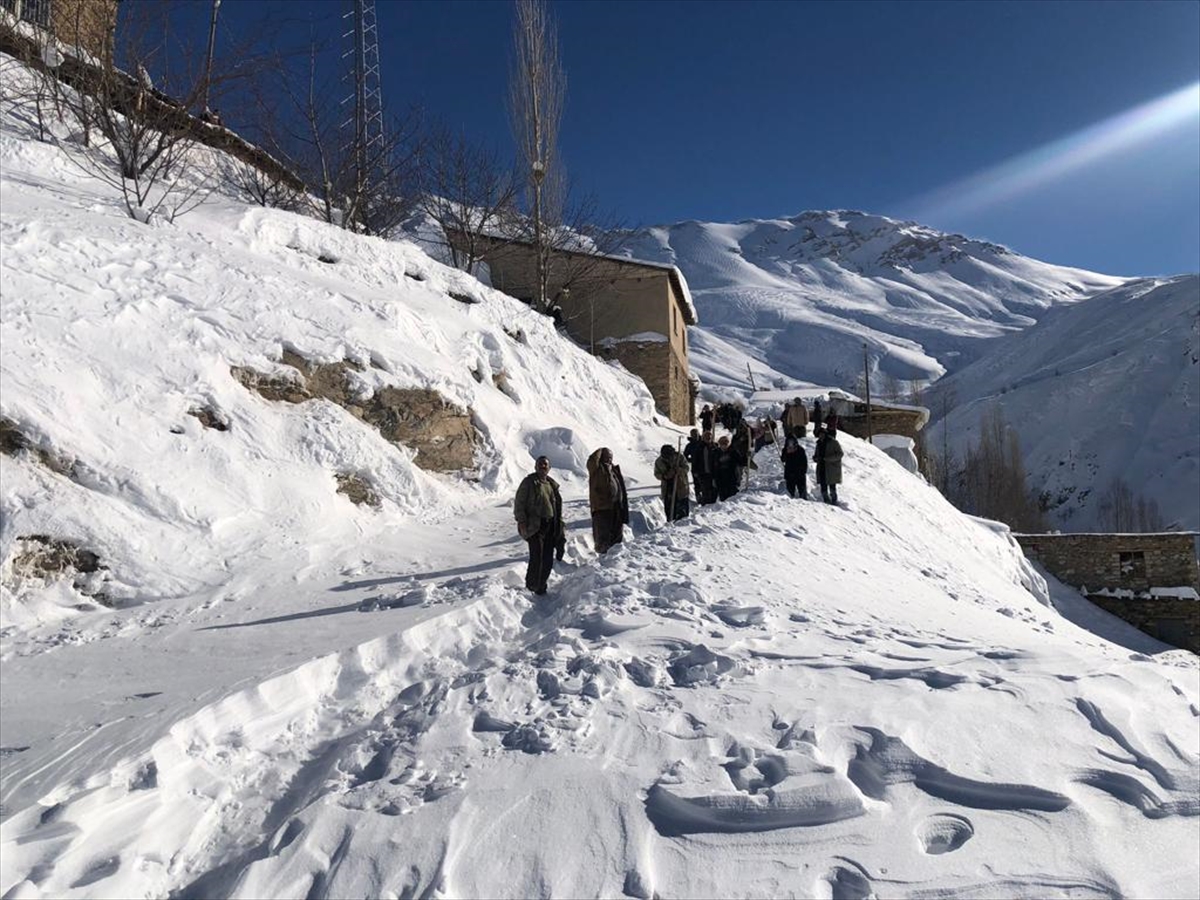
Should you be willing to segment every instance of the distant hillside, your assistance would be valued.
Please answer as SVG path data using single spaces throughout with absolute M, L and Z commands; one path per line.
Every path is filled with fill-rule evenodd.
M 625 249 L 633 257 L 676 264 L 686 275 L 699 311 L 700 327 L 693 330 L 692 368 L 708 386 L 745 385 L 747 360 L 760 384 L 774 380 L 829 385 L 851 385 L 859 368 L 864 340 L 880 372 L 901 379 L 932 379 L 959 369 L 983 354 L 992 340 L 1032 326 L 1050 307 L 1071 303 L 1121 284 L 1124 279 L 1036 261 L 995 244 L 858 211 L 806 212 L 788 219 L 752 220 L 732 224 L 687 222 L 639 231 Z
M 944 391 L 957 397 L 947 421 L 951 447 L 960 453 L 975 437 L 983 410 L 998 403 L 1008 421 L 1018 426 L 1031 485 L 1050 499 L 1052 520 L 1063 529 L 1087 530 L 1098 526 L 1102 494 L 1116 477 L 1122 477 L 1136 493 L 1158 502 L 1167 524 L 1200 530 L 1200 276 L 1190 275 L 1167 279 L 1140 279 L 1079 304 L 1052 310 L 1034 328 L 1000 342 L 979 361 L 934 386 L 929 401 L 936 414 Z

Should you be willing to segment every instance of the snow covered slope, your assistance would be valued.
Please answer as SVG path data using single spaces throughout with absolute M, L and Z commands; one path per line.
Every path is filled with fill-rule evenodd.
M 391 609 L 371 613 L 383 636 L 257 680 L 179 718 L 161 719 L 159 738 L 122 745 L 102 772 L 54 786 L 0 824 L 0 888 L 14 896 L 404 897 L 723 896 L 1190 897 L 1200 884 L 1196 658 L 1179 650 L 1151 658 L 1079 630 L 1046 604 L 1046 588 L 1003 532 L 959 515 L 933 490 L 863 443 L 847 438 L 845 508 L 791 500 L 778 489 L 779 465 L 765 454 L 754 490 L 569 569 L 542 605 L 530 606 L 515 570 L 425 586 L 417 594 L 430 617 L 397 632 Z M 1131 646 L 1157 654 L 1149 638 L 1134 637 Z
M 665 527 L 650 469 L 656 448 L 675 433 L 656 424 L 644 385 L 560 340 L 543 318 L 405 245 L 356 237 L 293 215 L 251 210 L 217 196 L 175 226 L 145 227 L 126 218 L 116 199 L 6 119 L 0 138 L 0 411 L 29 445 L 0 459 L 0 897 L 940 896 L 1195 897 L 1200 890 L 1200 761 L 1198 661 L 1108 619 L 1103 638 L 1072 623 L 1077 595 L 1041 580 L 1002 527 L 964 517 L 876 448 L 847 437 L 842 506 L 789 500 L 770 452 L 738 498 Z M 349 411 L 324 400 L 274 404 L 237 383 L 232 365 L 285 375 L 285 350 L 330 364 L 349 359 L 362 394 L 387 386 L 430 388 L 471 411 L 482 438 L 475 476 L 431 474 Z M 509 497 L 536 453 L 550 453 L 565 491 L 569 546 L 541 604 L 521 589 L 524 546 L 514 532 Z M 589 547 L 584 454 L 609 444 L 631 485 L 634 510 L 627 542 L 599 560 Z M 36 536 L 77 541 L 107 565 L 81 584 L 15 571 L 14 556 Z M 335 488 L 347 468 L 379 492 L 379 509 L 354 505 Z M 194 408 L 210 409 L 228 429 L 205 428 Z
M 707 385 L 747 385 L 745 361 L 750 359 L 758 384 L 774 380 L 843 387 L 852 385 L 860 368 L 864 341 L 879 371 L 901 379 L 933 379 L 978 357 L 992 339 L 1029 327 L 1050 307 L 1076 301 L 1121 283 L 1122 279 L 1036 261 L 994 244 L 874 215 L 842 210 L 804 213 L 788 219 L 752 220 L 732 224 L 685 222 L 637 233 L 626 249 L 634 257 L 676 264 L 686 276 L 699 311 L 700 327 L 693 330 L 692 367 Z
M 937 384 L 927 401 L 936 412 L 943 391 L 952 391 L 956 399 L 947 421 L 951 445 L 959 455 L 977 436 L 981 413 L 995 403 L 1008 421 L 1018 427 L 1031 487 L 1048 495 L 1055 524 L 1070 531 L 1097 528 L 1101 496 L 1115 477 L 1123 478 L 1136 493 L 1156 501 L 1169 525 L 1200 531 L 1200 275 L 1169 278 L 1138 280 L 1078 304 L 1051 310 L 1035 327 L 998 343 L 983 359 Z M 942 423 L 931 426 L 939 436 Z
M 653 401 L 642 382 L 562 341 L 544 316 L 405 245 L 361 238 L 291 213 L 243 207 L 215 198 L 204 211 L 173 226 L 148 228 L 121 216 L 115 203 L 62 164 L 58 150 L 6 134 L 3 139 L 3 323 L 3 414 L 35 449 L 64 461 L 69 477 L 47 467 L 32 453 L 6 458 L 0 554 L 10 561 L 23 535 L 61 534 L 98 555 L 107 568 L 102 589 L 111 603 L 127 605 L 192 593 L 254 560 L 286 554 L 308 561 L 307 535 L 335 544 L 388 530 L 400 519 L 430 521 L 463 515 L 508 495 L 536 453 L 547 452 L 566 479 L 583 477 L 587 451 L 603 441 L 632 450 L 654 418 Z M 409 452 L 332 402 L 272 403 L 241 385 L 230 370 L 236 365 L 286 377 L 290 370 L 278 362 L 286 349 L 323 364 L 351 360 L 355 387 L 364 397 L 385 386 L 431 389 L 470 413 L 481 437 L 476 474 L 467 480 L 423 472 Z M 26 604 L 25 587 L 8 577 L 1 604 L 13 622 L 45 619 L 50 608 Z M 380 497 L 381 509 L 354 506 L 335 490 L 341 472 L 360 475 Z M 209 409 L 229 430 L 205 429 L 190 410 Z M 78 600 L 67 592 L 56 615 L 72 615 Z

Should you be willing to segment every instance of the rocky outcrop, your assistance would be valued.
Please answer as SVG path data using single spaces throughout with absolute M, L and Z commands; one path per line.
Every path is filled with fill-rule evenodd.
M 357 505 L 366 505 L 377 509 L 380 505 L 380 498 L 368 481 L 356 473 L 342 472 L 335 474 L 337 484 L 337 492 L 346 495 L 351 502 Z
M 0 453 L 16 458 L 31 458 L 50 470 L 73 480 L 77 480 L 77 463 L 72 457 L 52 449 L 38 445 L 25 434 L 16 423 L 6 417 L 0 417 Z
M 363 369 L 349 359 L 334 363 L 316 363 L 291 350 L 285 350 L 280 361 L 295 371 L 296 375 L 268 375 L 247 367 L 236 366 L 231 369 L 234 378 L 246 387 L 275 402 L 300 403 L 315 399 L 324 399 L 341 406 L 357 418 L 375 427 L 388 441 L 416 450 L 415 464 L 428 471 L 451 472 L 475 468 L 475 450 L 481 441 L 470 412 L 447 402 L 437 391 L 431 389 L 386 387 L 364 397 L 355 375 Z
M 76 590 L 102 604 L 111 605 L 108 595 L 100 586 L 107 567 L 102 564 L 98 554 L 83 548 L 71 541 L 40 534 L 18 537 L 15 542 L 13 555 L 5 567 L 5 581 L 14 584 L 31 580 L 47 583 L 70 577 Z
M 227 417 L 218 410 L 210 406 L 193 408 L 187 413 L 197 419 L 203 427 L 223 432 L 228 431 L 230 427 Z

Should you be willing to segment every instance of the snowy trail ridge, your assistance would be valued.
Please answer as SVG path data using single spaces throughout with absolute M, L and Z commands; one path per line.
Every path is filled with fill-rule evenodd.
M 174 224 L 130 220 L 116 194 L 64 160 L 83 149 L 67 137 L 40 143 L 21 112 L 3 104 L 0 137 L 0 378 L 0 898 L 896 897 L 1200 897 L 1200 664 L 1096 612 L 1092 632 L 1078 626 L 1080 595 L 1035 571 L 1004 526 L 966 517 L 878 448 L 846 435 L 840 506 L 788 498 L 774 447 L 760 453 L 748 489 L 668 527 L 651 469 L 660 447 L 682 436 L 659 416 L 644 382 L 562 338 L 549 319 L 405 242 L 362 237 L 293 213 L 251 207 L 219 192 Z M 1002 248 L 854 212 L 734 226 L 683 225 L 646 236 L 645 257 L 686 262 L 709 333 L 695 328 L 698 369 L 709 387 L 733 391 L 751 359 L 781 396 L 824 394 L 861 348 L 861 325 L 909 324 L 871 337 L 905 377 L 932 377 L 1060 304 L 1082 305 L 1116 280 L 1029 262 Z M 537 603 L 523 588 L 524 545 L 514 532 L 512 495 L 541 453 L 562 485 L 569 535 L 565 558 Z M 627 540 L 599 559 L 590 545 L 586 459 L 598 447 L 610 447 L 634 498 Z M 419 397 L 386 409 L 431 411 L 470 450 L 457 463 L 436 465 L 438 445 L 365 416 L 378 397 Z M 821 381 L 804 384 L 784 367 L 807 353 Z
M 1160 664 L 1077 631 L 1046 605 L 1045 587 L 1002 534 L 965 519 L 872 447 L 846 441 L 862 494 L 848 509 L 793 501 L 777 491 L 773 464 L 761 475 L 765 487 L 621 547 L 596 563 L 572 568 L 539 606 L 529 605 L 515 569 L 432 589 L 425 602 L 449 602 L 447 612 L 411 628 L 311 662 L 214 703 L 175 725 L 144 754 L 85 784 L 65 787 L 4 822 L 4 887 L 15 896 L 766 896 L 1186 896 L 1196 876 L 1194 859 L 1148 859 L 1150 846 L 1190 846 L 1198 821 L 1195 664 L 1181 655 Z M 1151 711 L 1132 702 L 1135 696 L 1170 697 Z

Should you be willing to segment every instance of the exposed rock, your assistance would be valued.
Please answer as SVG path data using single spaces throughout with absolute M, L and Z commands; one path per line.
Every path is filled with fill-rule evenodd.
M 188 414 L 198 419 L 202 425 L 207 428 L 223 432 L 230 430 L 230 424 L 227 418 L 221 413 L 213 407 L 198 407 L 189 410 Z
M 479 298 L 464 292 L 451 290 L 448 295 L 453 299 L 457 301 L 468 305 L 472 305 L 480 303 Z
M 375 393 L 364 409 L 363 419 L 376 426 L 386 439 L 417 450 L 416 464 L 427 470 L 445 472 L 474 468 L 475 450 L 479 437 L 471 419 L 470 413 L 446 402 L 439 393 L 431 389 L 405 389 L 386 387 Z
M 6 569 L 13 580 L 37 580 L 49 582 L 73 576 L 74 587 L 82 593 L 105 605 L 109 605 L 107 594 L 95 588 L 96 575 L 107 570 L 96 553 L 81 547 L 69 540 L 52 538 L 46 535 L 36 534 L 18 537 L 14 543 L 14 553 Z
M 313 398 L 301 379 L 280 375 L 267 375 L 248 367 L 234 366 L 230 370 L 234 379 L 250 390 L 257 392 L 266 399 L 277 402 L 299 403 Z
M 30 443 L 28 439 L 20 430 L 14 422 L 6 417 L 0 417 L 0 453 L 11 456 L 16 456 L 21 452 L 30 448 Z
M 345 495 L 356 505 L 367 505 L 377 509 L 380 505 L 380 498 L 371 485 L 362 477 L 356 473 L 342 472 L 334 475 L 338 485 L 337 492 Z
M 24 434 L 16 423 L 5 417 L 0 417 L 0 453 L 14 457 L 19 457 L 25 454 L 29 454 L 48 469 L 73 480 L 77 480 L 76 461 L 67 455 L 37 445 Z
M 290 349 L 284 349 L 281 361 L 298 372 L 296 378 L 266 375 L 248 367 L 232 366 L 231 371 L 236 380 L 269 400 L 297 403 L 312 399 L 326 399 L 342 407 L 356 417 L 374 425 L 387 440 L 417 450 L 416 464 L 427 471 L 448 472 L 474 468 L 479 435 L 472 421 L 470 412 L 450 404 L 435 390 L 386 387 L 364 399 L 352 374 L 362 371 L 362 367 L 349 360 L 328 364 L 314 363 Z

